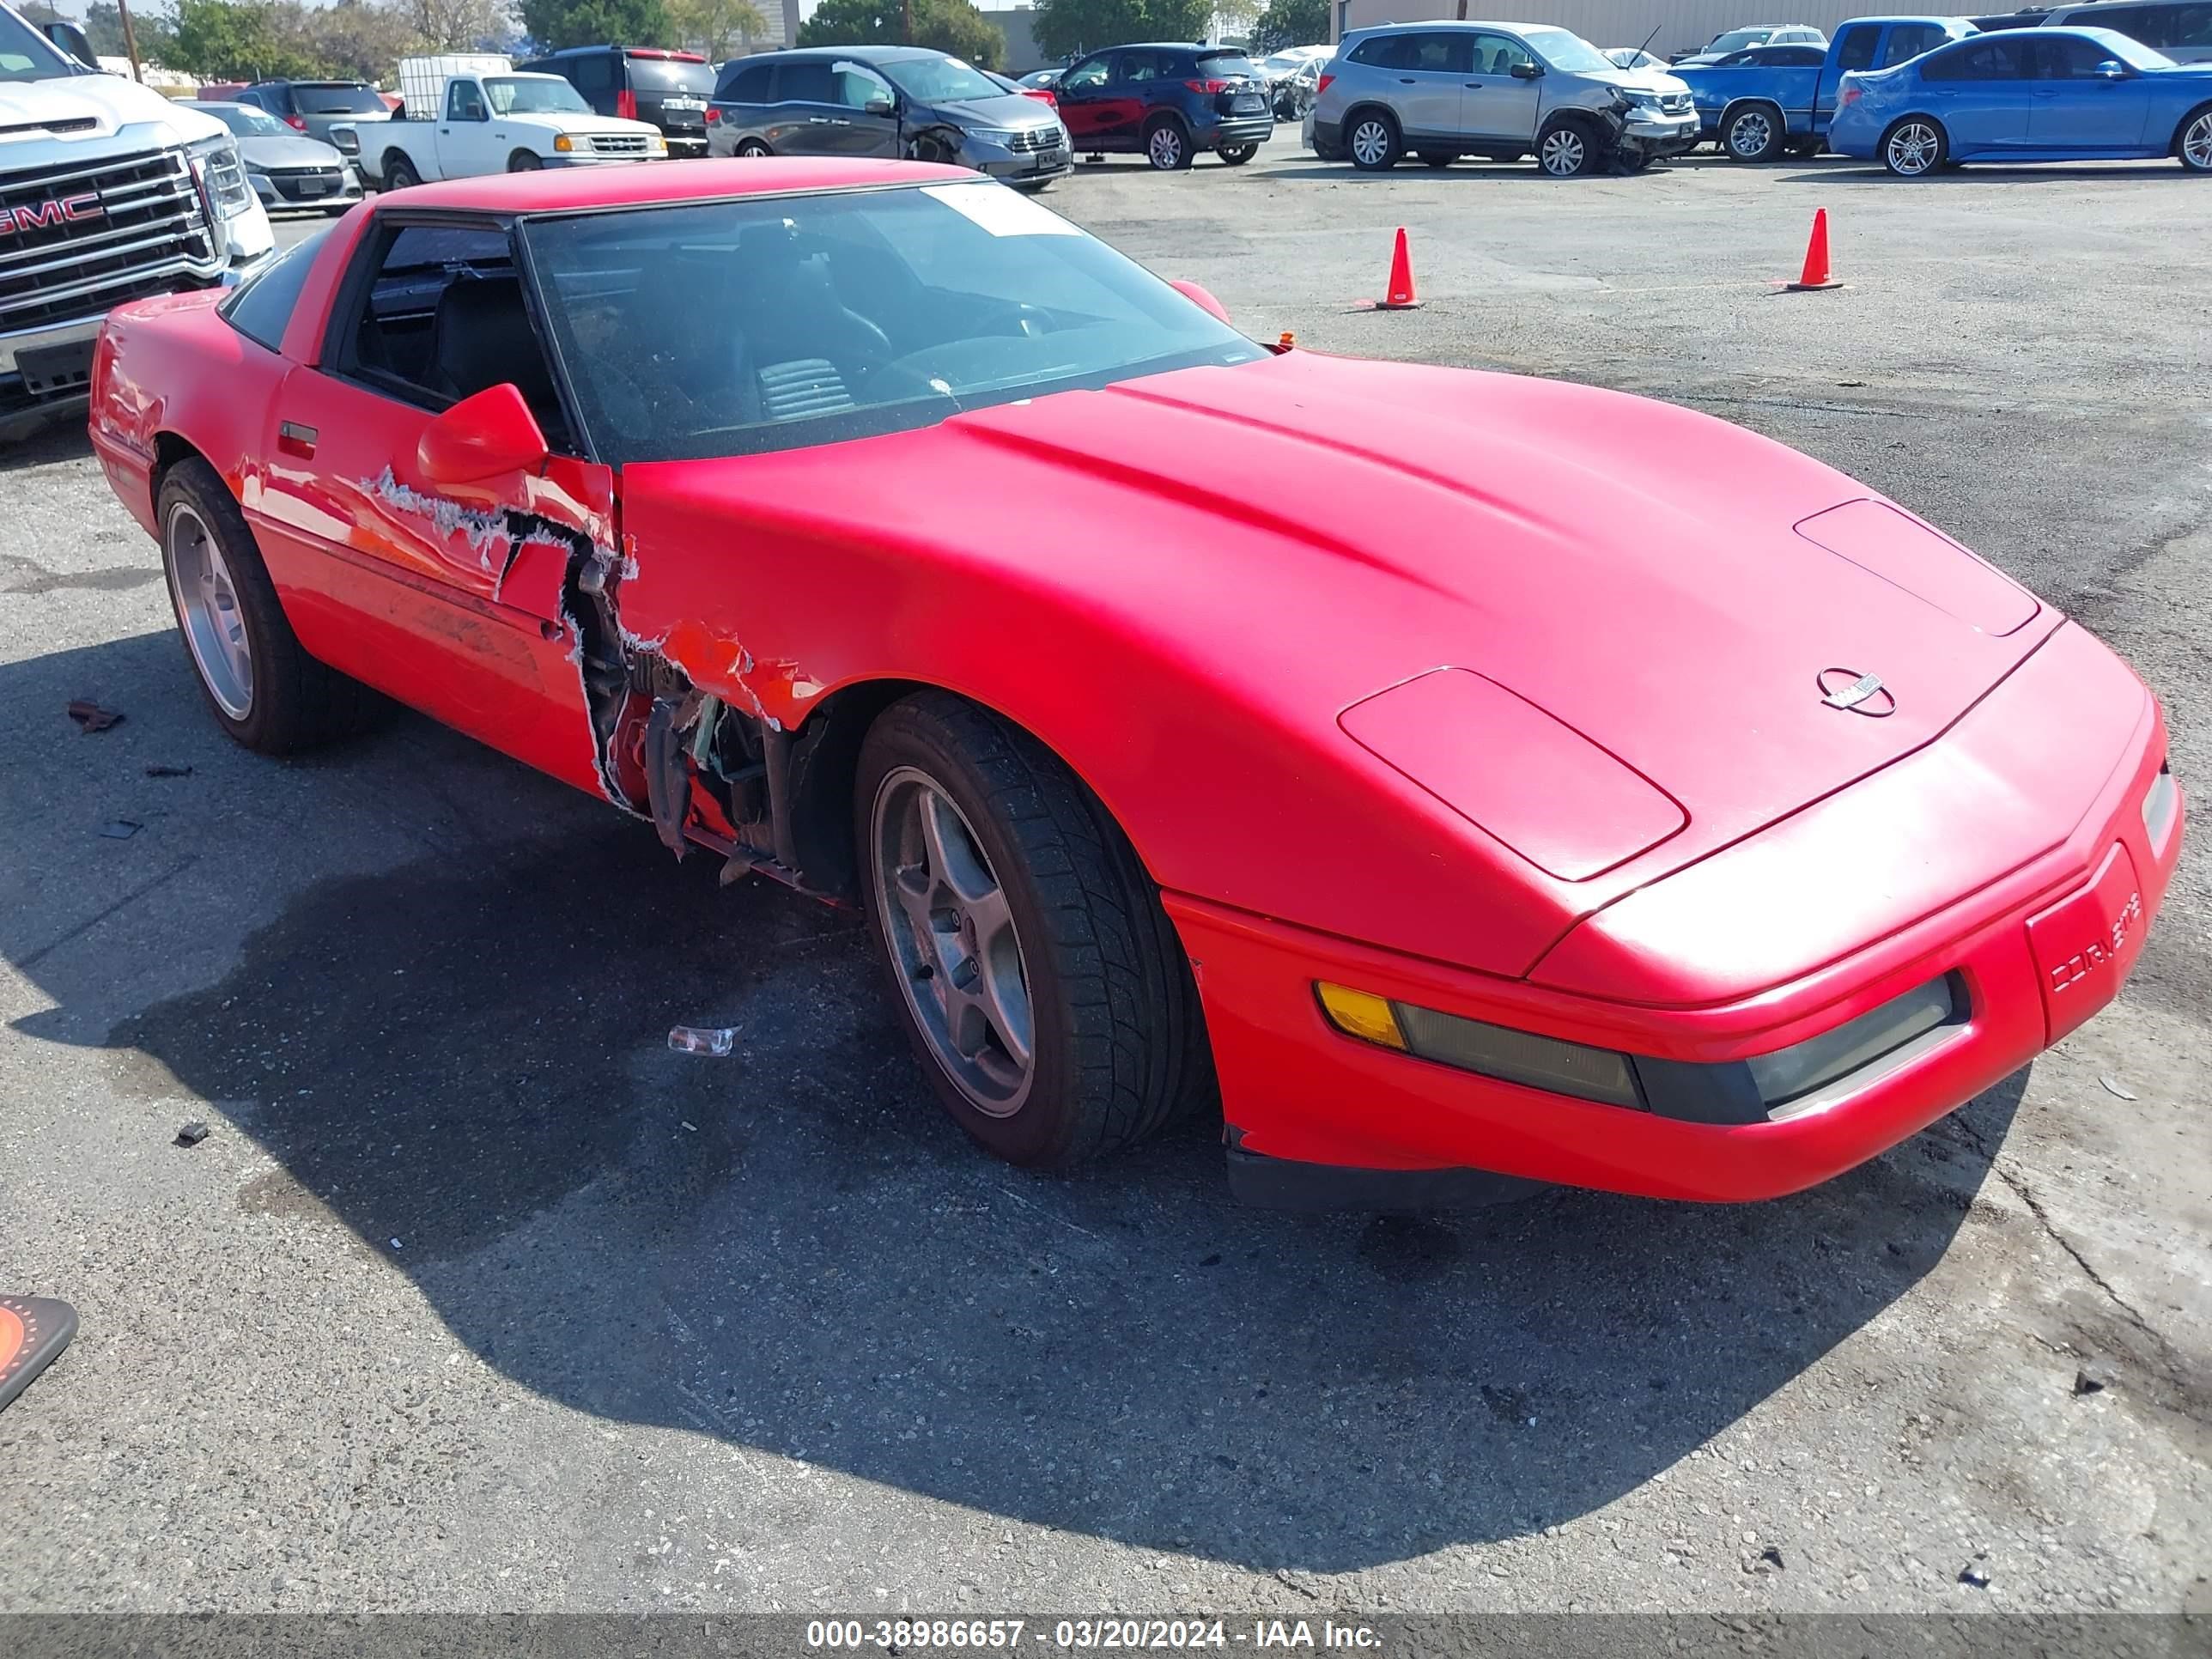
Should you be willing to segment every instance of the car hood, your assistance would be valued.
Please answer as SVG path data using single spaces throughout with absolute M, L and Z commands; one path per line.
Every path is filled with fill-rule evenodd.
M 963 582 L 1048 583 L 1078 615 L 1112 615 L 1261 717 L 1342 757 L 1344 711 L 1441 665 L 1472 671 L 1542 710 L 1677 801 L 1687 823 L 1625 872 L 1646 880 L 1758 829 L 1931 741 L 2027 656 L 2060 619 L 2005 576 L 1845 476 L 1753 433 L 1675 406 L 1562 382 L 1291 353 L 1242 367 L 1194 369 L 972 412 L 923 430 L 787 455 L 684 465 L 685 489 L 726 496 L 732 515 L 759 517 L 762 500 L 788 500 L 808 534 L 913 543 L 914 568 L 957 544 Z M 934 514 L 948 478 L 981 478 L 1001 506 L 1033 503 L 1073 531 L 1041 546 L 1030 512 Z M 1253 480 L 1299 480 L 1295 508 L 1254 502 Z M 1869 673 L 1885 688 L 1861 708 L 1823 702 Z M 869 477 L 866 492 L 825 489 L 825 467 Z M 1416 777 L 1449 801 L 1455 779 Z
M 219 119 L 201 111 L 185 108 L 149 88 L 121 76 L 90 73 L 29 82 L 0 83 L 0 164 L 9 167 L 39 164 L 39 159 L 18 155 L 15 147 L 51 138 L 50 124 L 95 122 L 96 128 L 70 131 L 64 142 L 82 143 L 135 124 L 161 123 L 173 130 L 176 142 L 191 142 L 229 131 Z
M 1022 94 L 1009 94 L 1000 96 L 970 100 L 947 101 L 928 106 L 933 118 L 941 118 L 964 128 L 993 128 L 1018 131 L 1059 125 L 1056 112 L 1042 100 Z
M 1606 71 L 1580 72 L 1579 78 L 1591 82 L 1613 84 L 1626 89 L 1661 93 L 1682 93 L 1689 90 L 1687 83 L 1671 72 L 1647 68 L 1632 70 L 1614 69 Z
M 344 159 L 332 145 L 309 137 L 256 135 L 240 137 L 237 142 L 242 159 L 250 168 L 332 167 L 340 166 Z
M 606 117 L 589 112 L 536 112 L 494 118 L 507 123 L 527 122 L 574 135 L 605 134 L 631 134 L 650 137 L 659 136 L 661 129 L 649 123 L 618 117 Z

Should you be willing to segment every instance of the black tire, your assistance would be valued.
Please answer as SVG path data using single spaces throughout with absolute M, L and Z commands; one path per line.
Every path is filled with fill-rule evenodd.
M 295 753 L 359 732 L 381 707 L 372 690 L 309 656 L 289 626 L 249 527 L 229 489 L 206 460 L 191 456 L 173 465 L 162 477 L 156 503 L 166 585 L 192 674 L 217 721 L 235 741 L 267 756 Z M 185 514 L 197 520 L 222 556 L 252 666 L 244 713 L 225 708 L 192 646 L 177 548 L 189 525 Z
M 769 146 L 760 140 L 750 138 L 740 142 L 735 152 L 738 156 L 750 158 L 765 157 L 774 154 Z
M 995 1156 L 1023 1167 L 1066 1168 L 1137 1142 L 1212 1096 L 1212 1068 L 1188 962 L 1149 875 L 1103 806 L 1048 750 L 1021 729 L 950 694 L 930 690 L 895 704 L 877 720 L 861 747 L 855 791 L 855 822 L 866 904 L 902 1019 L 939 1102 L 968 1134 Z M 904 913 L 886 919 L 879 867 L 877 807 L 919 775 L 958 810 L 1010 910 L 1024 967 L 1034 1036 L 1030 1077 L 1017 1104 L 1001 1115 L 980 1109 L 955 1079 L 915 1008 L 933 975 L 908 979 L 907 958 L 890 928 L 908 927 Z
M 1231 167 L 1241 166 L 1249 161 L 1255 155 L 1258 147 L 1257 143 L 1245 143 L 1222 147 L 1217 153 L 1223 162 Z
M 1454 152 L 1423 151 L 1418 153 L 1418 158 L 1422 164 L 1432 169 L 1442 170 L 1449 167 L 1457 158 Z
M 1562 118 L 1549 123 L 1539 135 L 1536 152 L 1540 168 L 1548 176 L 1562 179 L 1588 176 L 1597 170 L 1603 158 L 1604 149 L 1595 130 L 1584 121 Z
M 1729 112 L 1722 124 L 1720 146 L 1723 153 L 1733 161 L 1753 164 L 1772 162 L 1781 155 L 1786 143 L 1786 126 L 1778 111 L 1770 105 L 1753 101 Z
M 1911 179 L 1923 178 L 1944 168 L 1948 159 L 1948 136 L 1941 124 L 1930 116 L 1911 115 L 1895 121 L 1884 133 L 1878 149 L 1884 165 L 1895 176 Z
M 513 173 L 542 170 L 544 166 L 543 159 L 532 151 L 519 149 L 511 154 L 507 162 L 507 172 Z
M 1022 183 L 1012 185 L 1015 189 L 1022 193 L 1033 196 L 1042 193 L 1049 189 L 1056 180 L 1048 179 L 1043 181 Z
M 1192 166 L 1194 156 L 1190 137 L 1180 121 L 1171 117 L 1158 116 L 1143 128 L 1139 143 L 1149 163 L 1156 171 L 1185 171 Z
M 387 191 L 405 189 L 419 185 L 422 179 L 404 152 L 394 150 L 387 153 L 383 161 L 380 189 Z
M 2177 126 L 2172 150 L 2185 169 L 2197 173 L 2212 173 L 2212 103 L 2207 103 L 2190 112 Z
M 1395 167 L 1404 153 L 1402 137 L 1394 118 L 1385 111 L 1370 109 L 1359 111 L 1346 120 L 1343 131 L 1343 149 L 1357 169 L 1372 172 L 1387 171 Z

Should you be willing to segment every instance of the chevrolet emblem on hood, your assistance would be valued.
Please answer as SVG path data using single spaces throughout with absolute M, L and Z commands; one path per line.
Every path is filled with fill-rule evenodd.
M 1849 669 L 1832 668 L 1823 670 L 1815 678 L 1825 706 L 1877 718 L 1886 717 L 1896 712 L 1896 701 L 1878 676 L 1869 673 L 1856 675 Z

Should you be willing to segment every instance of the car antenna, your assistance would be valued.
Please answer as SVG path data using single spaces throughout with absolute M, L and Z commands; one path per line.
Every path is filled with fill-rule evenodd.
M 1649 47 L 1664 25 L 1662 21 L 1656 26 L 1645 40 L 1637 52 L 1636 56 L 1640 57 L 1648 52 Z

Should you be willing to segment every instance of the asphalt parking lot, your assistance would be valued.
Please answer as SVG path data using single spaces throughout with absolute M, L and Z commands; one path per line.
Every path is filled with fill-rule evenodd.
M 52 432 L 0 456 L 0 1289 L 66 1297 L 83 1320 L 71 1351 L 0 1418 L 0 1608 L 920 1611 L 2212 1609 L 2212 854 L 2201 826 L 2127 994 L 2041 1061 L 1924 1134 L 1820 1190 L 1752 1208 L 1701 1208 L 1565 1192 L 1445 1220 L 1288 1219 L 1233 1208 L 1203 1129 L 1066 1181 L 1022 1176 L 974 1152 L 926 1097 L 853 918 L 665 856 L 648 829 L 412 716 L 313 760 L 280 766 L 228 746 L 204 711 L 170 625 L 155 550 L 111 496 L 79 432 Z M 1694 156 L 1639 177 L 1548 181 L 1525 165 L 1362 175 L 1303 157 L 1287 133 L 1245 168 L 1086 167 L 1042 198 L 1164 274 L 1206 283 L 1250 334 L 1315 348 L 1566 376 L 1685 402 L 1802 447 L 1918 509 L 2097 630 L 2167 699 L 2175 769 L 2201 809 L 2212 776 L 2211 188 L 2169 164 L 1966 171 L 1912 185 L 1829 160 L 1753 170 Z M 1819 206 L 1829 209 L 1839 292 L 1782 295 Z M 1375 314 L 1398 227 L 1409 230 L 1423 308 Z M 676 1022 L 742 1028 L 730 1059 L 671 1054 Z M 85 696 L 125 714 L 86 735 L 63 711 Z M 1297 477 L 1237 481 L 1295 508 Z

